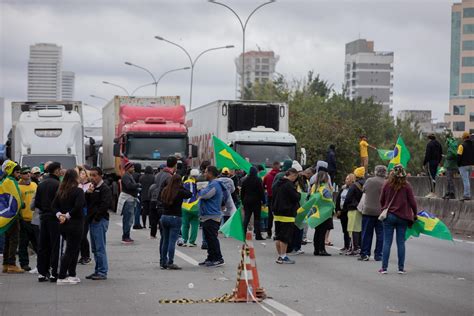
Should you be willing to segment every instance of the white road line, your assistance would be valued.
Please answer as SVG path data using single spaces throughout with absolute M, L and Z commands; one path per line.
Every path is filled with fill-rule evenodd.
M 175 255 L 179 257 L 185 261 L 191 264 L 191 265 L 198 266 L 199 262 L 194 259 L 193 258 L 178 250 L 175 250 Z
M 265 299 L 262 303 L 267 305 L 281 312 L 286 315 L 297 316 L 301 316 L 304 315 L 292 309 L 287 306 L 280 303 L 272 299 Z

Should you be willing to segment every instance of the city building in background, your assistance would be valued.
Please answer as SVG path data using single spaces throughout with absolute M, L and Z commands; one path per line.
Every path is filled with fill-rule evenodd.
M 272 51 L 262 51 L 247 51 L 244 55 L 245 71 L 243 70 L 242 59 L 242 53 L 235 59 L 235 63 L 237 72 L 237 84 L 236 95 L 242 97 L 243 86 L 241 88 L 242 78 L 243 75 L 245 84 L 247 86 L 256 82 L 263 83 L 272 79 L 275 72 L 275 67 L 280 58 Z
M 61 100 L 62 72 L 62 47 L 55 44 L 43 43 L 40 43 L 30 46 L 30 57 L 28 63 L 28 86 L 27 97 L 29 101 L 46 100 Z
M 363 39 L 359 39 L 346 44 L 345 53 L 345 75 L 344 86 L 346 98 L 354 99 L 359 98 L 366 99 L 372 98 L 376 102 L 382 104 L 384 110 L 390 112 L 393 101 L 392 99 L 393 93 L 393 71 L 394 53 L 390 52 L 374 51 L 374 42 Z
M 428 134 L 434 131 L 434 126 L 432 123 L 432 110 L 402 110 L 397 112 L 397 119 L 404 121 L 408 121 L 407 120 L 411 122 L 411 127 L 419 126 L 418 127 L 422 134 Z
M 460 3 L 456 3 L 452 5 L 451 42 L 450 77 L 450 92 L 449 113 L 445 113 L 445 121 L 449 126 L 455 136 L 460 137 L 465 130 L 474 133 L 474 0 L 464 0 Z
M 71 71 L 62 71 L 62 76 L 61 99 L 63 100 L 72 101 L 74 98 L 74 89 L 75 77 L 75 73 Z

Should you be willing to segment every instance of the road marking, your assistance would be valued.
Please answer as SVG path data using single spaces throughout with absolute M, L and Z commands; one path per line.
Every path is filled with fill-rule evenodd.
M 199 262 L 194 259 L 193 258 L 178 250 L 175 250 L 175 255 L 179 257 L 185 261 L 191 264 L 191 265 L 198 266 L 199 264 Z
M 275 309 L 281 312 L 286 315 L 297 316 L 301 316 L 304 315 L 292 309 L 287 306 L 280 303 L 272 299 L 265 299 L 262 303 L 274 308 Z

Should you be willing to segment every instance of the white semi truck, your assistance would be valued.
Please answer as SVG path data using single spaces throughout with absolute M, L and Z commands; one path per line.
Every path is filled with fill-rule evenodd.
M 187 123 L 191 143 L 198 146 L 198 159 L 192 162 L 195 166 L 205 160 L 209 160 L 214 163 L 214 156 L 212 140 L 213 135 L 227 143 L 237 152 L 253 164 L 257 165 L 264 164 L 269 168 L 274 161 L 282 162 L 287 159 L 296 160 L 296 138 L 289 132 L 288 107 L 286 103 L 262 101 L 222 100 L 218 100 L 190 111 L 187 114 Z M 303 163 L 305 158 L 304 149 L 302 149 L 302 157 Z
M 39 102 L 12 102 L 12 128 L 11 137 L 6 144 L 10 147 L 10 158 L 18 162 L 22 165 L 33 166 L 38 166 L 42 163 L 49 161 L 56 161 L 61 163 L 64 168 L 71 168 L 75 166 L 84 164 L 84 138 L 82 114 L 82 103 L 77 101 L 43 101 Z

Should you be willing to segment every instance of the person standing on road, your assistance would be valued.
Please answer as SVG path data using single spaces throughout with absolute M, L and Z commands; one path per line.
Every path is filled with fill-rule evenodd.
M 183 187 L 183 183 L 179 174 L 174 174 L 167 182 L 161 193 L 161 201 L 164 208 L 163 215 L 161 216 L 162 238 L 163 239 L 161 253 L 161 260 L 162 264 L 160 266 L 161 269 L 179 270 L 182 269 L 174 263 L 174 258 L 176 242 L 179 236 L 182 223 L 182 204 L 184 199 L 192 198 L 192 193 Z
M 280 171 L 280 162 L 276 161 L 272 163 L 272 170 L 264 177 L 263 182 L 264 188 L 266 189 L 267 195 L 268 216 L 267 235 L 266 239 L 271 239 L 272 235 L 273 221 L 273 214 L 271 204 L 272 206 L 272 198 L 273 194 L 272 189 L 272 185 L 275 177 Z
M 196 179 L 199 175 L 199 169 L 191 169 L 189 177 L 184 183 L 184 188 L 192 193 L 192 197 L 182 202 L 188 206 L 185 210 L 184 205 L 183 204 L 182 213 L 182 225 L 181 229 L 183 240 L 183 246 L 188 247 L 196 247 L 196 241 L 199 228 L 199 212 L 192 206 L 197 205 L 198 201 L 198 194 L 196 182 Z
M 112 205 L 112 191 L 103 180 L 103 174 L 102 169 L 98 167 L 91 168 L 90 174 L 92 185 L 85 194 L 86 201 L 88 206 L 88 215 L 86 220 L 90 225 L 91 247 L 94 255 L 95 265 L 94 273 L 85 277 L 86 279 L 99 280 L 106 280 L 108 273 L 108 260 L 106 250 L 106 236 L 109 225 L 109 215 L 108 211 Z
M 203 189 L 199 192 L 200 201 L 199 202 L 199 213 L 203 231 L 204 237 L 207 242 L 207 259 L 198 264 L 201 266 L 214 267 L 223 265 L 224 261 L 221 253 L 220 244 L 218 238 L 218 232 L 221 220 L 221 209 L 222 201 L 224 197 L 224 193 L 221 184 L 215 180 L 219 174 L 216 166 L 207 166 L 205 173 L 206 179 L 208 183 L 207 187 Z
M 84 226 L 84 214 L 83 210 L 86 204 L 85 197 L 83 190 L 78 187 L 79 183 L 79 176 L 75 169 L 68 169 L 65 174 L 55 198 L 52 204 L 52 209 L 56 212 L 56 216 L 60 224 L 60 232 L 63 239 L 66 243 L 66 248 L 60 263 L 60 269 L 57 282 L 58 285 L 70 285 L 80 283 L 80 279 L 76 275 L 76 270 Z
M 351 236 L 352 246 L 352 251 L 345 254 L 347 255 L 360 255 L 360 233 L 362 229 L 362 216 L 357 207 L 362 197 L 363 191 L 363 186 L 365 182 L 364 178 L 365 172 L 365 167 L 360 167 L 354 170 L 354 175 L 356 176 L 356 180 L 350 187 L 346 197 L 344 205 L 344 209 L 347 213 L 348 219 L 348 231 Z
M 355 174 L 351 173 L 345 177 L 345 183 L 340 190 L 336 199 L 336 217 L 340 219 L 340 221 L 344 238 L 344 247 L 340 250 L 341 254 L 346 254 L 344 253 L 352 251 L 351 242 L 351 238 L 348 232 L 347 227 L 348 229 L 348 224 L 347 209 L 344 208 L 345 204 L 346 197 L 350 187 L 356 180 Z
M 84 226 L 82 239 L 81 243 L 79 263 L 83 265 L 89 264 L 91 262 L 90 251 L 90 246 L 88 238 L 89 228 L 89 223 L 86 221 L 84 221 Z M 90 181 L 89 171 L 82 166 L 77 166 L 77 170 L 79 175 L 79 186 L 85 194 L 88 190 L 92 185 Z M 88 213 L 87 204 L 84 209 L 84 214 L 86 217 Z
M 223 203 L 222 209 L 223 217 L 222 224 L 224 224 L 236 210 L 235 204 L 232 195 L 236 189 L 233 181 L 230 177 L 230 170 L 226 167 L 221 170 L 221 175 L 215 180 L 222 184 L 223 188 L 229 193 L 226 199 Z
M 474 134 L 469 135 L 467 132 L 463 132 L 463 143 L 458 147 L 457 156 L 457 160 L 459 168 L 460 173 L 462 178 L 464 191 L 462 200 L 470 200 L 471 198 L 470 179 L 474 164 Z
M 378 219 L 382 211 L 380 203 L 380 198 L 387 171 L 386 167 L 382 165 L 377 165 L 375 168 L 375 177 L 368 178 L 363 187 L 363 191 L 365 195 L 365 205 L 362 211 L 362 242 L 361 255 L 358 261 L 369 261 L 371 250 L 374 230 L 376 235 L 376 244 L 374 252 L 374 261 L 382 261 L 383 235 L 383 224 Z
M 331 217 L 316 227 L 315 226 L 314 241 L 313 239 L 314 250 L 313 254 L 316 256 L 331 256 L 325 249 L 326 241 L 326 233 L 333 225 Z M 319 199 L 323 198 L 332 200 L 332 193 L 331 189 L 329 185 L 329 176 L 326 170 L 321 170 L 326 168 L 321 168 L 316 175 L 316 180 L 312 187 L 312 194 L 319 192 L 320 196 Z M 334 209 L 331 211 L 334 212 Z
M 150 206 L 150 199 L 149 190 L 151 186 L 154 182 L 153 168 L 150 166 L 146 166 L 145 169 L 144 174 L 140 176 L 139 181 L 142 187 L 141 196 L 141 208 L 142 206 L 141 214 L 143 226 L 143 228 L 146 228 L 147 216 L 149 216 Z
M 412 225 L 417 219 L 417 206 L 412 187 L 406 180 L 406 173 L 402 165 L 400 164 L 395 166 L 383 188 L 380 199 L 380 203 L 383 209 L 388 208 L 387 216 L 383 223 L 384 240 L 383 243 L 382 267 L 378 272 L 386 275 L 387 271 L 394 231 L 396 229 L 396 237 L 398 256 L 398 274 L 405 274 L 404 266 L 405 260 L 405 235 L 407 227 Z
M 45 282 L 47 281 L 56 282 L 58 277 L 59 249 L 60 232 L 59 231 L 59 222 L 56 216 L 56 211 L 52 207 L 52 203 L 58 190 L 60 183 L 59 178 L 61 171 L 61 164 L 58 162 L 50 162 L 45 170 L 48 174 L 45 176 L 38 186 L 34 202 L 35 207 L 39 209 L 40 219 L 40 234 L 38 251 L 37 266 L 39 275 L 38 282 Z
M 117 213 L 119 213 L 123 216 L 122 221 L 122 226 L 123 230 L 122 241 L 123 244 L 131 244 L 135 241 L 130 238 L 130 232 L 133 224 L 135 208 L 136 204 L 136 200 L 140 186 L 140 184 L 135 181 L 133 177 L 134 169 L 134 164 L 128 161 L 124 166 L 124 173 L 121 180 L 122 186 L 122 191 L 119 196 L 119 199 L 117 209 Z
M 144 228 L 140 223 L 142 207 L 141 209 L 141 203 L 142 193 L 140 189 L 137 194 L 137 196 L 134 211 L 134 222 L 133 229 L 139 230 Z M 138 183 L 141 176 L 142 168 L 141 164 L 139 163 L 135 163 L 134 166 L 134 171 L 132 175 L 135 182 Z
M 297 192 L 295 183 L 298 177 L 298 171 L 293 168 L 289 168 L 286 172 L 284 177 L 280 178 L 275 184 L 272 189 L 273 195 L 272 208 L 274 212 L 275 230 L 275 243 L 278 256 L 276 263 L 281 264 L 292 264 L 296 263 L 287 256 L 287 248 L 293 234 L 294 225 L 300 198 L 300 193 Z
M 455 195 L 454 176 L 457 171 L 458 171 L 457 158 L 458 143 L 449 130 L 446 141 L 447 153 L 445 158 L 444 167 L 446 171 L 447 185 L 446 194 L 442 197 L 445 199 L 455 199 Z
M 244 208 L 244 232 L 246 232 L 252 215 L 253 213 L 255 236 L 256 240 L 262 240 L 264 239 L 261 234 L 261 229 L 260 216 L 262 205 L 265 201 L 265 194 L 262 181 L 258 176 L 258 171 L 256 167 L 251 167 L 248 175 L 242 184 L 241 191 L 241 196 Z
M 32 224 L 33 212 L 31 207 L 33 199 L 36 193 L 37 188 L 37 184 L 31 181 L 30 171 L 31 171 L 29 167 L 23 167 L 20 171 L 21 180 L 19 182 L 19 188 L 21 192 L 21 198 L 25 206 L 20 211 L 20 239 L 18 253 L 21 268 L 26 271 L 30 271 L 28 249 L 30 242 L 35 253 L 38 254 L 38 243 L 39 227 Z
M 429 141 L 426 147 L 425 155 L 423 163 L 423 166 L 427 166 L 428 168 L 431 183 L 430 188 L 430 192 L 426 197 L 436 197 L 435 191 L 436 189 L 436 176 L 438 167 L 442 161 L 442 155 L 443 153 L 441 144 L 437 141 L 434 133 L 431 133 L 428 137 Z

